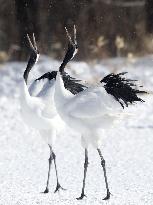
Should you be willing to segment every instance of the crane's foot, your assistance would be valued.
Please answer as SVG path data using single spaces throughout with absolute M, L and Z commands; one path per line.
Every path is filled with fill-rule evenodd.
M 49 193 L 49 189 L 46 187 L 45 191 L 42 193 Z
M 83 192 L 80 197 L 76 198 L 77 200 L 81 200 L 85 197 L 87 197 Z
M 67 190 L 65 189 L 58 183 L 57 184 L 56 188 L 54 192 L 55 193 L 61 189 L 62 190 Z
M 104 198 L 102 199 L 105 200 L 111 199 L 110 198 L 111 193 L 108 191 L 107 190 L 107 196 Z

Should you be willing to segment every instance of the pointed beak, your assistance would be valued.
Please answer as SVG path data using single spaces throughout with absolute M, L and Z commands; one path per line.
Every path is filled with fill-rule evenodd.
M 34 51 L 35 54 L 39 54 L 39 53 L 36 42 L 34 32 L 33 35 L 33 44 L 32 42 L 28 34 L 27 33 L 27 38 L 29 45 L 29 46 L 33 53 Z

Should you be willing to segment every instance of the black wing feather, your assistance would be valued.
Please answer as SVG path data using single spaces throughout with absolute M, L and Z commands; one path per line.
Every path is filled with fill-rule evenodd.
M 123 75 L 124 75 L 128 72 L 124 72 L 117 74 L 113 74 L 113 73 L 106 76 L 99 82 L 104 83 L 105 83 L 104 87 L 108 94 L 110 94 L 120 103 L 124 110 L 124 106 L 128 107 L 129 104 L 132 104 L 138 101 L 143 102 L 144 102 L 142 99 L 137 96 L 137 94 L 145 94 L 148 92 L 136 89 L 136 85 L 134 82 L 138 80 L 133 80 L 124 78 Z M 140 87 L 142 87 L 141 85 Z
M 43 79 L 46 79 L 46 77 L 49 81 L 53 79 L 56 79 L 57 71 L 51 71 L 53 72 L 48 72 L 44 74 L 35 80 L 35 81 L 39 81 Z
M 87 88 L 86 86 L 81 84 L 82 83 L 78 83 L 82 80 L 78 80 L 73 77 L 72 77 L 65 72 L 62 72 L 62 76 L 65 88 L 71 92 L 71 93 L 75 95 L 76 94 L 82 91 L 86 88 Z M 47 78 L 49 80 L 56 79 L 57 71 L 54 71 L 46 73 L 37 79 L 36 80 L 36 81 L 39 80 Z
M 71 93 L 75 95 L 80 92 L 84 90 L 86 88 L 88 88 L 86 86 L 81 84 L 82 83 L 79 83 L 81 80 L 76 79 L 72 77 L 65 72 L 62 72 L 62 76 L 65 88 L 71 92 Z

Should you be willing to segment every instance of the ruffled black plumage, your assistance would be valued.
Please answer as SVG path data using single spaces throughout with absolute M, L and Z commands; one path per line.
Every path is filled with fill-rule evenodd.
M 65 72 L 62 72 L 62 77 L 64 84 L 65 88 L 71 92 L 71 93 L 75 95 L 76 94 L 82 91 L 86 88 L 87 88 L 86 86 L 81 84 L 81 82 L 80 84 L 81 80 L 78 80 L 72 77 Z
M 81 84 L 80 82 L 79 84 L 80 80 L 78 80 L 72 77 L 65 72 L 60 73 L 62 74 L 62 76 L 65 88 L 71 92 L 71 93 L 75 95 L 76 94 L 82 91 L 86 88 L 87 88 L 86 86 Z M 41 78 L 36 79 L 36 81 L 39 80 L 47 78 L 49 80 L 56 79 L 57 71 L 54 71 L 46 73 L 45 74 L 40 77 Z
M 132 104 L 138 101 L 143 102 L 144 102 L 142 99 L 137 96 L 137 94 L 143 94 L 147 93 L 146 91 L 142 91 L 137 89 L 136 86 L 136 84 L 134 83 L 136 80 L 127 79 L 122 76 L 128 72 L 124 72 L 117 74 L 113 74 L 113 73 L 106 76 L 99 82 L 104 83 L 105 83 L 104 87 L 108 94 L 110 94 L 120 103 L 124 110 L 124 106 L 128 107 L 129 104 Z
M 35 81 L 39 81 L 43 79 L 47 79 L 46 78 L 49 80 L 56 79 L 57 71 L 51 71 L 53 72 L 48 72 L 44 74 L 35 80 Z

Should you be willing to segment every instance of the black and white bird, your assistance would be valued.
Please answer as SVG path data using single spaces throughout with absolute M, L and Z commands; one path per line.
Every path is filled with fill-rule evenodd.
M 56 137 L 56 130 L 59 130 L 63 123 L 56 110 L 54 99 L 55 83 L 56 79 L 57 71 L 54 71 L 46 73 L 32 83 L 28 89 L 27 83 L 29 74 L 31 70 L 38 60 L 39 56 L 39 52 L 36 43 L 34 33 L 33 36 L 33 45 L 28 35 L 27 36 L 31 50 L 31 54 L 26 68 L 24 72 L 23 79 L 23 88 L 21 92 L 21 114 L 23 118 L 27 125 L 36 129 L 40 132 L 40 134 L 45 140 L 48 144 L 50 149 L 49 168 L 48 173 L 47 184 L 44 193 L 49 193 L 49 184 L 50 172 L 52 161 L 54 161 L 55 168 L 57 181 L 55 192 L 57 192 L 60 188 L 63 189 L 59 182 L 56 161 L 56 156 L 52 148 L 54 145 Z M 76 30 L 74 26 L 74 42 L 71 38 L 67 30 L 66 30 L 69 41 L 68 48 L 63 61 L 59 69 L 65 86 L 69 91 L 71 93 L 76 94 L 81 91 L 85 89 L 85 86 L 83 85 L 77 80 L 66 73 L 64 69 L 67 63 L 74 57 L 77 52 Z
M 85 198 L 85 183 L 88 164 L 88 147 L 91 143 L 97 150 L 101 160 L 101 165 L 103 169 L 106 188 L 107 193 L 104 200 L 110 199 L 110 191 L 107 179 L 105 161 L 100 149 L 101 140 L 102 136 L 108 128 L 112 127 L 116 121 L 118 121 L 119 116 L 124 116 L 123 108 L 131 104 L 138 102 L 145 102 L 137 95 L 140 94 L 147 93 L 144 91 L 140 91 L 136 86 L 133 80 L 127 79 L 123 76 L 127 73 L 111 74 L 107 75 L 100 81 L 100 85 L 94 87 L 88 88 L 74 96 L 73 94 L 66 89 L 60 72 L 59 71 L 56 78 L 55 93 L 55 102 L 56 108 L 59 114 L 63 121 L 77 132 L 81 133 L 81 141 L 82 145 L 85 150 L 84 175 L 81 195 L 78 200 Z

